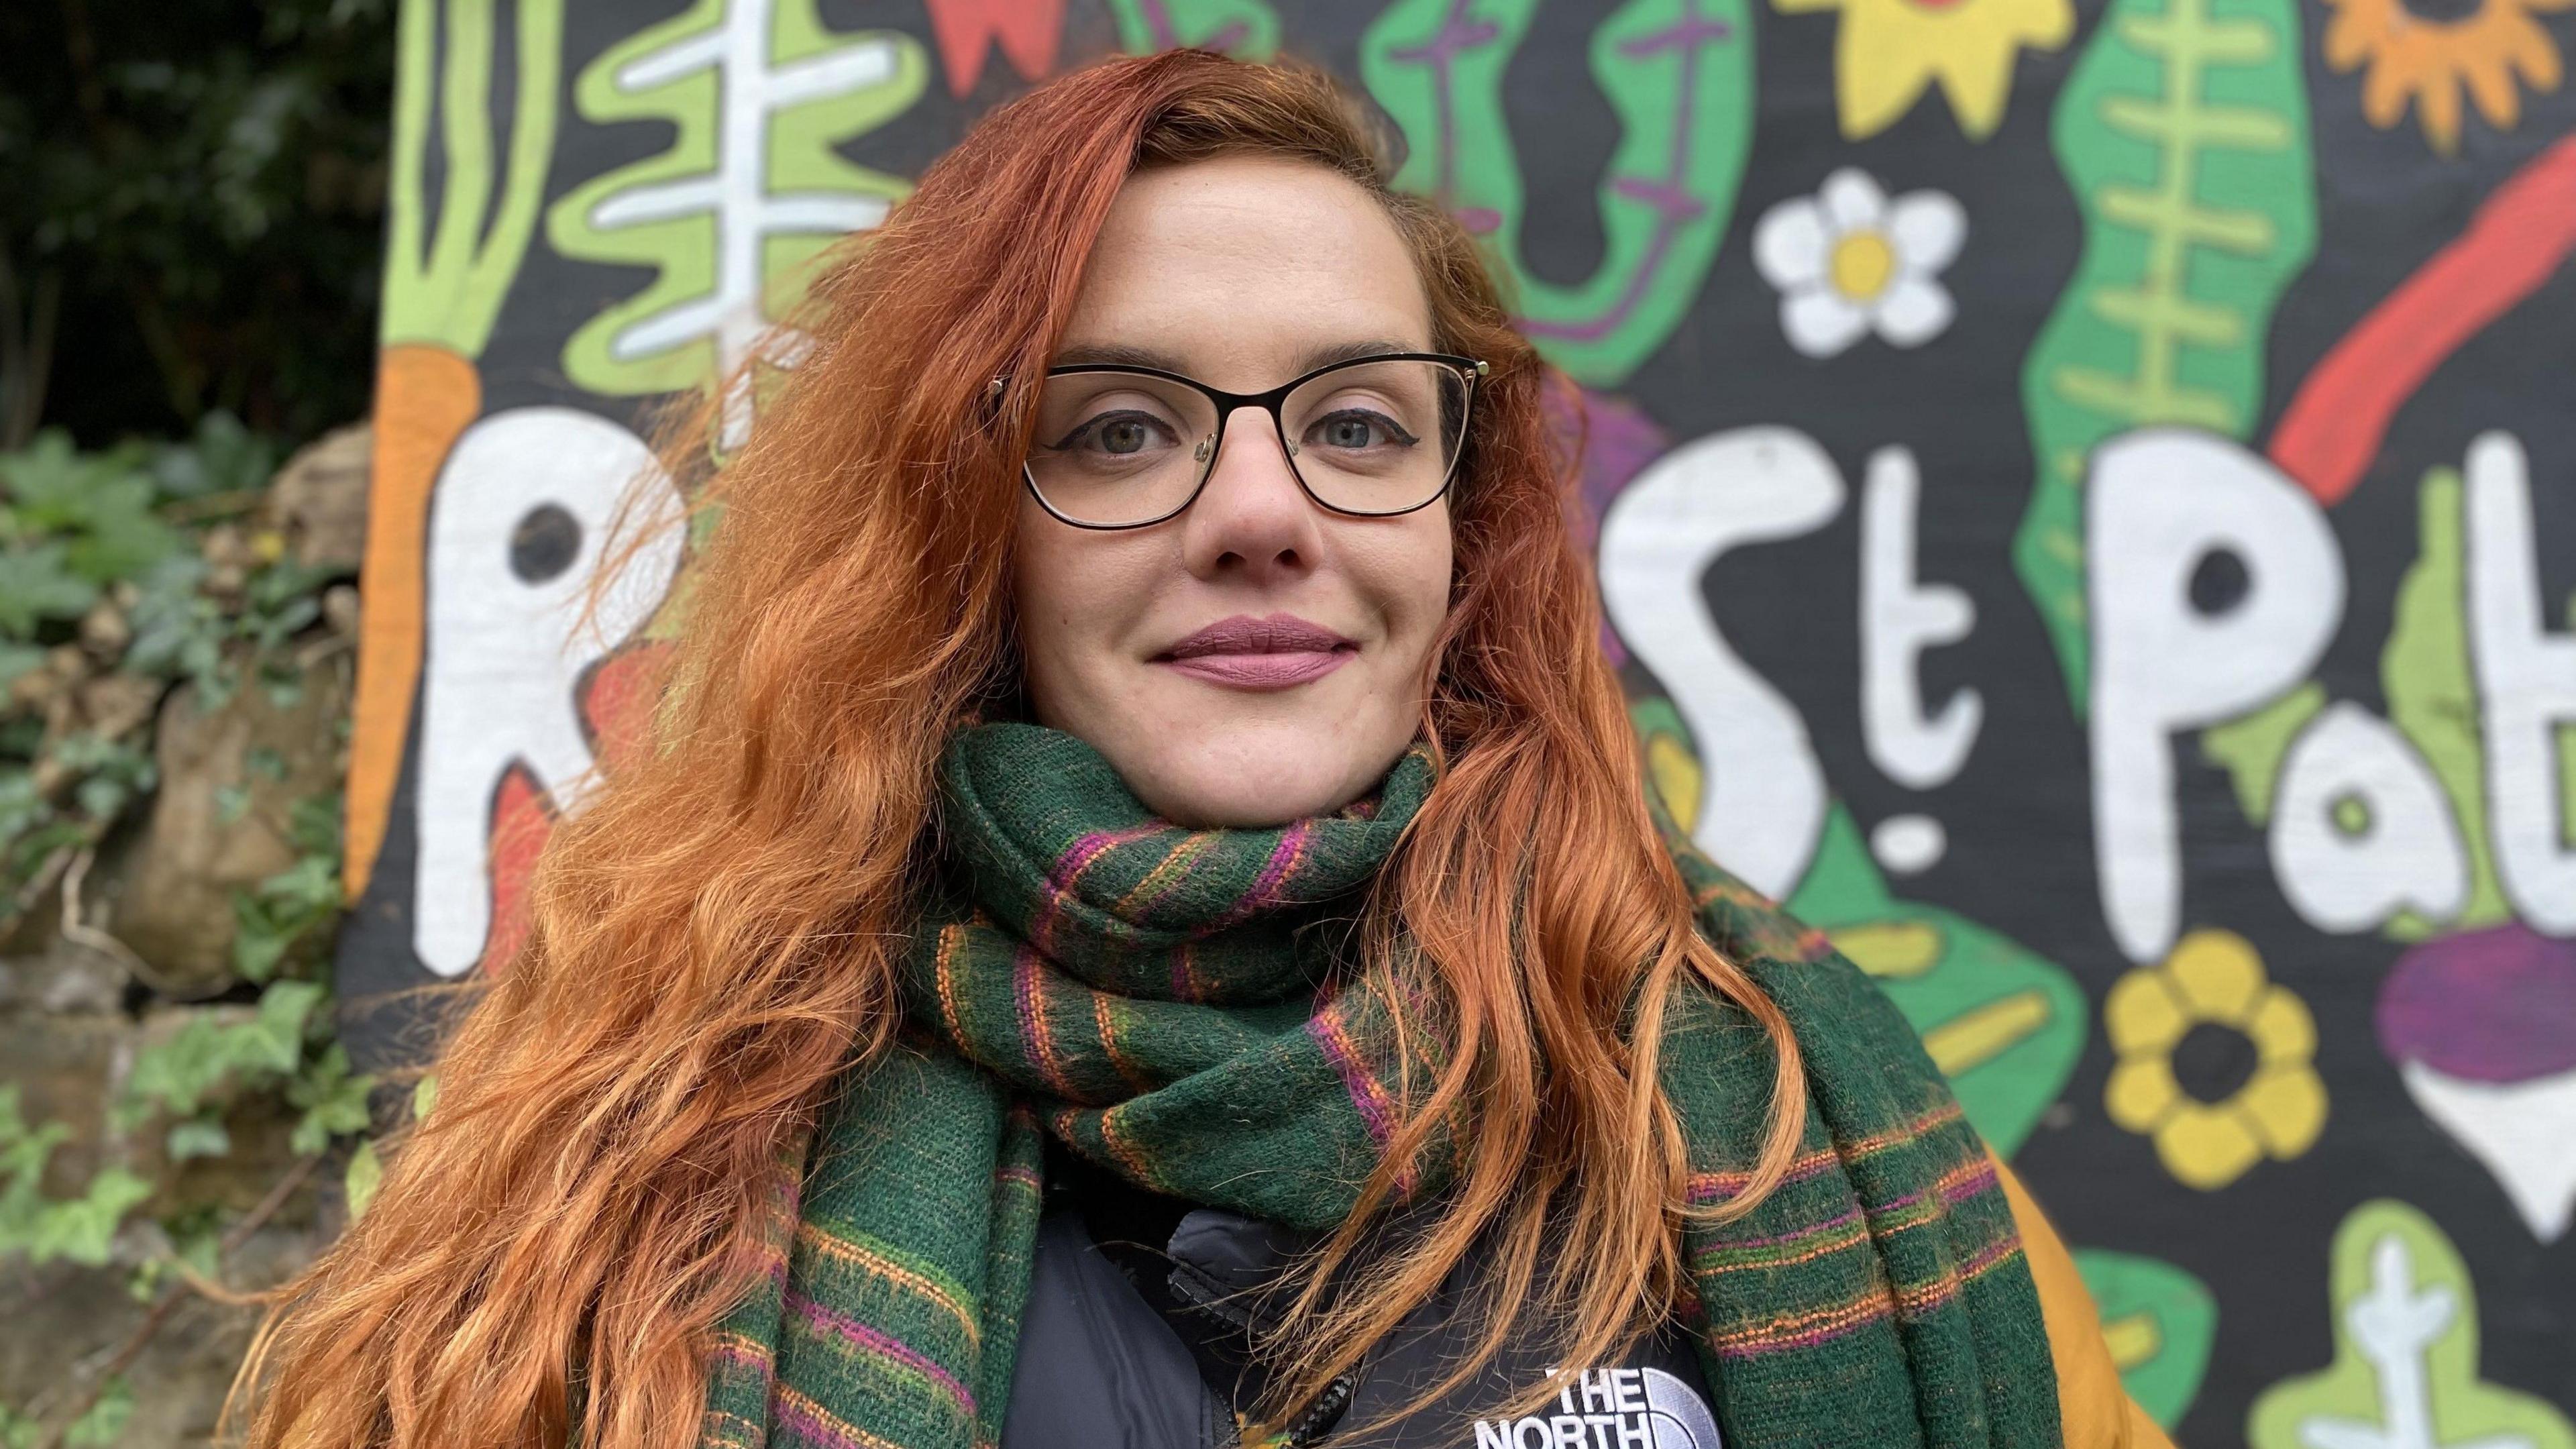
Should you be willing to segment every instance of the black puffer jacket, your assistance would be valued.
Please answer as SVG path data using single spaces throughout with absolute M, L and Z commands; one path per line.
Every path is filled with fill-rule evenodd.
M 1000 1449 L 1203 1449 L 1240 1444 L 1232 1405 L 1252 1403 L 1264 1384 L 1247 1358 L 1247 1309 L 1310 1237 L 1257 1220 L 1142 1191 L 1054 1149 L 1051 1142 L 1044 1210 Z M 1693 1350 L 1669 1325 L 1616 1362 L 1582 1367 L 1544 1412 L 1506 1421 L 1476 1412 L 1547 1376 L 1548 1364 L 1511 1348 L 1480 1377 L 1430 1408 L 1357 1436 L 1335 1432 L 1345 1423 L 1360 1427 L 1432 1382 L 1471 1344 L 1461 1313 L 1471 1263 L 1300 1418 L 1289 1443 L 1373 1449 L 1716 1449 L 1719 1441 Z

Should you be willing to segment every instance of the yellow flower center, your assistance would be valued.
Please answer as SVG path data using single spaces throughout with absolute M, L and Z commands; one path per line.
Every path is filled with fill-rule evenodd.
M 1886 285 L 1895 270 L 1895 252 L 1883 235 L 1875 231 L 1863 230 L 1848 234 L 1836 243 L 1831 260 L 1831 278 L 1836 289 L 1856 301 L 1865 301 L 1877 295 Z

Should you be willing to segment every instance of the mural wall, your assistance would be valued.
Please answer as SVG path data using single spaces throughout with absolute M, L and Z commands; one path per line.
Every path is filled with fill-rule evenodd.
M 976 115 L 1048 74 L 1098 55 L 1184 44 L 1322 59 L 1364 88 L 1410 143 L 1400 183 L 1443 198 L 1517 278 L 1526 333 L 1583 388 L 1584 492 L 1610 626 L 1660 793 L 1715 856 L 1834 935 L 1914 1020 L 1976 1120 L 2076 1243 L 2131 1392 L 2188 1444 L 2284 1449 L 2576 1449 L 2576 285 L 2576 0 L 933 0 L 405 0 L 360 702 L 349 795 L 351 920 L 338 969 L 355 1039 L 380 1062 L 419 1048 L 407 987 L 464 977 L 510 954 L 527 864 L 595 761 L 607 775 L 663 638 L 678 537 L 639 558 L 598 636 L 569 628 L 617 491 L 653 462 L 635 430 L 651 402 L 751 353 L 793 366 L 796 339 L 764 335 L 803 263 L 836 234 L 871 227 Z

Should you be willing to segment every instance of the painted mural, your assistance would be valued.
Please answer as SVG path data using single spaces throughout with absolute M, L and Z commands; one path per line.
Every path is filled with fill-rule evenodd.
M 975 115 L 1087 58 L 1188 44 L 1329 63 L 1384 109 L 1408 144 L 1399 182 L 1448 204 L 1514 280 L 1523 329 L 1558 366 L 1608 625 L 1657 792 L 1703 847 L 1816 925 L 1881 982 L 2075 1245 L 2130 1392 L 2185 1443 L 2277 1449 L 2576 1449 L 2576 265 L 2576 0 L 432 0 L 404 0 L 346 888 L 356 905 L 337 966 L 352 1040 L 378 1063 L 421 1053 L 432 1029 L 408 989 L 494 968 L 524 931 L 520 890 L 545 832 L 615 768 L 651 685 L 687 540 L 653 539 L 586 627 L 571 617 L 620 491 L 656 467 L 639 435 L 652 404 L 743 360 L 792 369 L 802 340 L 773 326 L 831 238 L 874 227 Z M 724 400 L 729 435 L 756 427 L 756 388 Z

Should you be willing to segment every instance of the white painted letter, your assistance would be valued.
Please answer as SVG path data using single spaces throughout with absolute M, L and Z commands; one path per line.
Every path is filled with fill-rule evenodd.
M 2303 729 L 2283 757 L 2267 842 L 2276 879 L 2286 898 L 2305 920 L 2323 931 L 2356 932 L 2376 928 L 2404 908 L 2443 922 L 2465 907 L 2470 885 L 2467 849 L 2438 781 L 2405 736 L 2357 705 L 2340 702 L 2330 705 Z M 2365 828 L 2350 832 L 2334 819 L 2338 806 L 2348 798 L 2362 805 L 2368 817 Z
M 1974 628 L 1974 605 L 1956 586 L 1917 584 L 1914 555 L 1919 477 L 1911 450 L 1888 446 L 1871 455 L 1864 485 L 1862 524 L 1861 615 L 1863 734 L 1871 758 L 1889 778 L 1914 789 L 1929 789 L 1956 775 L 1973 747 L 1982 718 L 1982 699 L 1974 689 L 1961 689 L 1945 700 L 1937 717 L 1926 717 L 1916 666 L 1923 651 L 1962 639 Z
M 2130 432 L 2097 449 L 2085 491 L 2097 876 L 2108 922 L 2122 951 L 2137 962 L 2160 958 L 2177 937 L 2182 882 L 2171 751 L 2174 732 L 2218 722 L 2258 705 L 2307 676 L 2340 619 L 2345 585 L 2337 547 L 2313 500 L 2269 464 L 2231 441 L 2188 430 L 2161 428 Z M 2244 595 L 2213 615 L 2195 609 L 2189 594 L 2194 569 L 2219 550 L 2233 554 L 2246 573 Z
M 2561 728 L 2576 727 L 2576 637 L 2549 634 L 2542 608 L 2524 450 L 2511 434 L 2495 430 L 2472 440 L 2466 461 L 2465 556 L 2469 644 L 2482 719 L 2491 838 L 2500 888 L 2526 924 L 2548 935 L 2576 934 L 2576 855 L 2566 841 L 2557 741 Z
M 1836 466 L 1813 440 L 1791 428 L 1755 427 L 1711 435 L 1668 452 L 1643 471 L 1609 506 L 1600 529 L 1599 573 L 1607 614 L 1632 653 L 1663 682 L 1694 739 L 1703 767 L 1702 795 L 1693 836 L 1710 856 L 1764 893 L 1784 897 L 1796 886 L 1823 826 L 1827 788 L 1803 723 L 1793 706 L 1728 647 L 1706 605 L 1700 582 L 1723 553 L 1738 545 L 1795 537 L 1820 527 L 1838 513 L 1846 491 Z
M 489 832 L 494 792 L 511 764 L 522 764 L 565 810 L 576 804 L 560 796 L 593 763 L 574 695 L 583 673 L 650 618 L 679 565 L 681 530 L 669 527 L 634 555 L 627 574 L 603 600 L 594 631 L 576 629 L 578 601 L 601 560 L 603 538 L 621 493 L 641 476 L 671 486 L 648 448 L 626 428 L 587 413 L 555 406 L 507 410 L 476 423 L 459 438 L 442 469 L 432 499 L 427 565 L 428 597 L 415 808 L 418 845 L 413 946 L 428 969 L 451 978 L 473 968 L 490 930 Z

